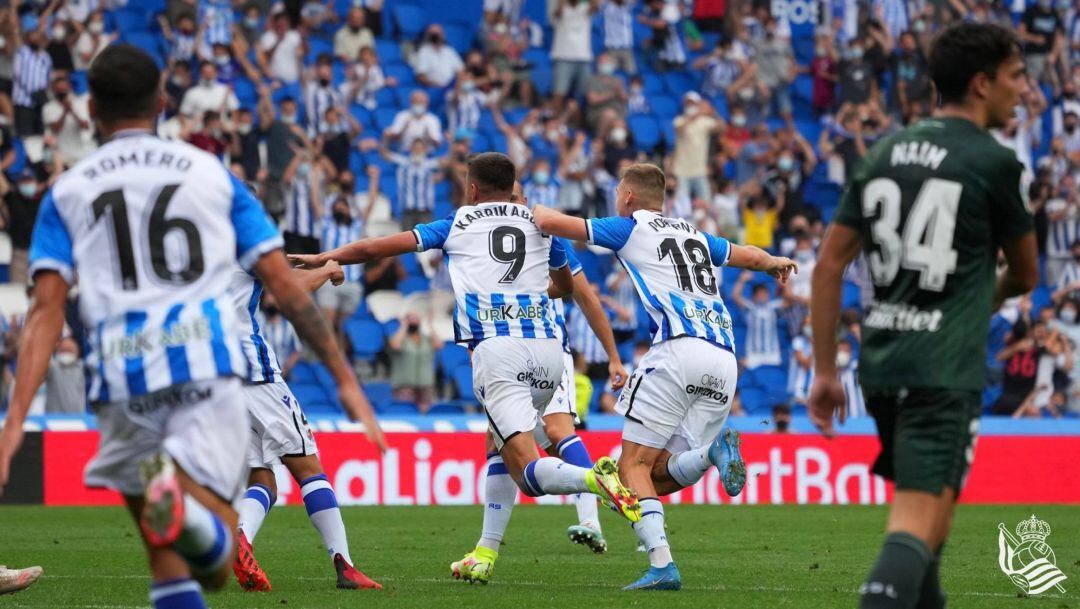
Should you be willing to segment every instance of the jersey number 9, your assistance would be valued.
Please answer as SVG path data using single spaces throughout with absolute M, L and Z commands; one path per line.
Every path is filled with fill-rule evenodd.
M 489 238 L 489 251 L 493 260 L 510 265 L 498 283 L 511 283 L 515 281 L 524 265 L 525 259 L 525 235 L 523 231 L 517 228 L 508 226 L 500 226 L 491 231 Z

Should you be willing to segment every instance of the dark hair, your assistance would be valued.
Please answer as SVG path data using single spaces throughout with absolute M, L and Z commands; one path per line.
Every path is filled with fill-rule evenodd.
M 107 47 L 93 60 L 88 73 L 88 83 L 98 119 L 105 123 L 115 122 L 120 120 L 153 118 L 158 112 L 160 90 L 160 71 L 151 56 L 137 47 L 127 44 L 118 44 Z
M 205 124 L 211 122 L 216 121 L 221 119 L 220 113 L 212 110 L 204 111 L 203 118 L 203 123 Z
M 1014 32 L 1001 26 L 992 24 L 962 23 L 945 29 L 934 39 L 929 58 L 930 74 L 943 103 L 960 103 L 965 96 L 971 81 L 978 73 L 984 73 L 993 80 L 1002 63 L 1010 58 L 1021 54 L 1020 41 Z
M 488 152 L 475 155 L 468 162 L 468 171 L 469 181 L 476 183 L 481 191 L 490 192 L 508 193 L 512 192 L 516 176 L 516 168 L 512 160 L 506 155 L 496 152 Z

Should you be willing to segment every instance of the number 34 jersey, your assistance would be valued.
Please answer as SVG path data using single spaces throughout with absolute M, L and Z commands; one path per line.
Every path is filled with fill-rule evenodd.
M 33 235 L 30 252 L 31 272 L 58 271 L 71 286 L 78 275 L 80 314 L 87 330 L 90 401 L 118 401 L 186 382 L 224 376 L 247 375 L 247 365 L 240 346 L 240 335 L 247 328 L 237 315 L 228 291 L 237 261 L 249 270 L 263 253 L 281 247 L 281 238 L 258 202 L 216 158 L 185 143 L 167 142 L 139 131 L 121 133 L 61 176 L 43 199 Z
M 1013 151 L 1000 146 L 988 132 L 961 118 L 926 119 L 875 145 L 857 167 L 841 201 L 834 221 L 860 232 L 874 283 L 874 299 L 862 323 L 860 382 L 864 388 L 911 387 L 980 390 L 984 387 L 984 364 L 999 248 L 1033 230 L 1033 221 L 1022 193 L 1022 168 Z
M 649 210 L 638 210 L 630 217 L 596 218 L 587 221 L 588 242 L 613 250 L 628 273 L 655 326 L 653 342 L 658 343 L 681 335 L 701 338 L 734 352 L 734 342 L 731 317 L 719 293 L 715 267 L 726 265 L 730 254 L 730 244 L 724 239 L 699 231 L 691 224 L 681 219 L 667 218 Z
M 418 243 L 417 252 L 440 247 L 448 255 L 450 275 L 456 298 L 454 321 L 456 341 L 475 345 L 486 338 L 501 336 L 528 338 L 556 338 L 555 318 L 551 301 L 547 294 L 550 270 L 568 265 L 565 249 L 562 244 L 541 233 L 534 223 L 531 212 L 525 206 L 511 203 L 483 203 L 462 207 L 445 219 L 417 226 L 413 231 Z

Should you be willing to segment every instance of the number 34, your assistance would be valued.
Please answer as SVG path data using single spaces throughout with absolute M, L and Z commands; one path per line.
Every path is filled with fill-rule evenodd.
M 923 184 L 908 215 L 901 235 L 900 221 L 902 194 L 900 186 L 893 179 L 879 177 L 867 183 L 863 190 L 862 203 L 864 218 L 881 212 L 871 229 L 873 241 L 878 245 L 878 251 L 870 253 L 868 257 L 874 282 L 878 285 L 890 285 L 901 267 L 919 273 L 919 287 L 924 290 L 940 292 L 945 288 L 948 275 L 956 270 L 958 255 L 953 245 L 957 213 L 963 186 L 957 182 L 936 178 L 927 179 Z

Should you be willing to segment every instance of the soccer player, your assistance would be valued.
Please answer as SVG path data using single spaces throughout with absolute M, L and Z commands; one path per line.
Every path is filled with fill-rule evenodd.
M 538 455 L 533 434 L 543 410 L 551 400 L 563 376 L 563 352 L 557 337 L 551 299 L 548 295 L 549 279 L 560 293 L 571 293 L 573 282 L 563 245 L 542 234 L 533 221 L 533 215 L 521 201 L 510 203 L 515 180 L 515 165 L 506 155 L 485 152 L 469 160 L 466 178 L 466 203 L 450 217 L 387 237 L 361 240 L 316 256 L 293 256 L 293 260 L 315 269 L 330 259 L 342 264 L 353 264 L 439 247 L 449 256 L 451 276 L 456 298 L 455 325 L 456 339 L 471 346 L 475 395 L 485 411 L 502 464 L 519 488 L 527 495 L 594 493 L 632 522 L 640 519 L 638 500 L 619 482 L 616 464 L 606 456 L 589 468 Z
M 258 275 L 302 336 L 324 359 L 339 385 L 339 395 L 352 413 L 367 406 L 355 378 L 339 353 L 331 331 L 307 293 L 298 286 L 280 249 L 281 237 L 255 198 L 216 158 L 185 143 L 160 140 L 152 135 L 155 119 L 163 107 L 159 69 L 146 53 L 130 45 L 113 45 L 98 54 L 88 74 L 91 113 L 108 142 L 61 176 L 43 199 L 32 239 L 29 267 L 37 285 L 18 359 L 17 385 L 0 439 L 0 488 L 7 482 L 12 458 L 21 443 L 27 409 L 46 372 L 49 357 L 63 327 L 66 296 L 79 276 L 80 314 L 88 333 L 89 400 L 94 404 L 100 435 L 100 449 L 85 471 L 86 484 L 117 489 L 140 526 L 152 575 L 150 598 L 156 609 L 205 607 L 200 585 L 223 586 L 233 557 L 236 514 L 230 504 L 241 487 L 250 427 L 238 375 L 246 369 L 239 338 L 243 330 L 227 290 L 236 262 Z M 377 425 L 367 433 L 382 442 Z
M 485 584 L 490 581 L 506 529 L 510 520 L 518 490 L 495 446 L 490 430 L 486 433 L 487 470 L 482 534 L 473 551 L 451 564 L 451 574 L 456 578 Z M 563 375 L 554 395 L 543 411 L 540 424 L 534 430 L 536 443 L 551 456 L 580 467 L 592 468 L 593 462 L 583 441 L 574 431 L 578 419 L 574 367 L 565 325 L 565 307 L 560 295 L 552 289 L 548 292 L 553 299 L 557 335 L 563 347 Z M 609 359 L 609 374 L 613 387 L 619 390 L 624 384 L 627 376 L 616 347 L 612 330 L 598 297 L 594 293 L 570 244 L 563 241 L 573 281 L 573 297 L 602 343 Z M 572 542 L 587 546 L 596 553 L 604 553 L 608 547 L 599 522 L 596 497 L 588 492 L 575 495 L 578 524 L 568 527 L 567 533 Z M 529 205 L 520 183 L 515 182 L 511 202 Z
M 715 267 L 725 265 L 767 272 L 783 284 L 797 266 L 790 259 L 772 256 L 757 248 L 740 246 L 697 230 L 689 221 L 662 217 L 666 181 L 662 169 L 646 163 L 627 167 L 617 188 L 618 217 L 583 220 L 540 206 L 534 207 L 535 222 L 542 232 L 612 249 L 629 273 L 657 328 L 652 346 L 629 379 L 616 407 L 625 417 L 619 466 L 624 481 L 640 498 L 643 516 L 633 528 L 649 553 L 650 570 L 625 589 L 678 590 L 682 580 L 673 561 L 664 529 L 663 507 L 658 497 L 695 484 L 713 465 L 719 469 L 726 491 L 733 496 L 742 491 L 746 470 L 738 450 L 740 439 L 736 430 L 723 429 L 735 388 L 737 373 L 731 319 L 719 293 Z
M 355 568 L 349 552 L 345 528 L 334 491 L 321 465 L 314 437 L 298 401 L 285 381 L 275 353 L 260 327 L 256 315 L 263 287 L 260 281 L 239 266 L 234 271 L 231 289 L 237 314 L 243 320 L 247 331 L 242 338 L 243 351 L 248 363 L 247 383 L 243 390 L 249 410 L 253 435 L 247 453 L 248 487 L 238 507 L 238 544 L 241 550 L 233 564 L 233 571 L 243 589 L 253 591 L 270 591 L 271 584 L 255 558 L 251 545 L 276 499 L 277 491 L 274 463 L 281 462 L 298 483 L 309 518 L 322 538 L 336 573 L 338 589 L 381 589 L 380 585 Z M 337 263 L 331 262 L 318 269 L 310 270 L 293 269 L 302 287 L 313 293 L 329 280 L 336 286 L 345 282 L 345 274 Z M 362 411 L 348 413 L 352 419 L 364 421 L 365 425 L 376 425 L 369 404 Z
M 833 435 L 832 415 L 844 421 L 845 391 L 837 374 L 835 334 L 839 315 L 842 274 L 848 263 L 865 250 L 869 259 L 875 297 L 861 326 L 860 377 L 867 409 L 875 419 L 882 448 L 872 470 L 896 483 L 884 544 L 859 594 L 862 609 L 907 608 L 941 609 L 946 604 L 939 580 L 940 553 L 951 526 L 955 502 L 971 462 L 981 407 L 987 334 L 991 315 L 1003 299 L 1033 290 L 1037 282 L 1037 251 L 1033 222 L 1022 195 L 1022 166 L 1013 152 L 999 145 L 987 130 L 1006 125 L 1027 86 L 1020 42 L 1014 33 L 997 25 L 966 23 L 943 30 L 934 41 L 928 62 L 941 104 L 935 115 L 877 143 L 856 167 L 824 242 L 813 279 L 811 304 L 815 358 L 815 375 L 808 406 L 810 417 L 826 436 Z M 1007 268 L 995 276 L 998 249 L 1004 250 Z

